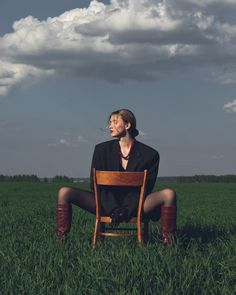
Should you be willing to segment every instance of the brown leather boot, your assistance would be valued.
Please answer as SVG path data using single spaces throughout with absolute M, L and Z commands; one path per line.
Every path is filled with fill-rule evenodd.
M 56 216 L 56 234 L 59 240 L 65 240 L 66 234 L 70 231 L 72 216 L 72 209 L 71 204 L 59 204 L 57 205 Z
M 162 206 L 161 209 L 161 221 L 162 237 L 162 241 L 164 245 L 171 245 L 175 243 L 175 239 L 174 236 L 176 228 L 176 215 L 177 211 L 176 206 Z

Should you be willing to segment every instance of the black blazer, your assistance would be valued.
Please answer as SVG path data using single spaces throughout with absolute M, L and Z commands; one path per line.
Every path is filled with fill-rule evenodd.
M 140 142 L 136 141 L 130 155 L 127 166 L 126 171 L 144 171 L 146 168 L 148 172 L 147 177 L 147 181 L 145 195 L 148 195 L 152 191 L 157 177 L 159 164 L 159 153 L 152 148 Z M 136 215 L 138 204 L 138 200 L 137 195 L 140 189 L 129 187 L 107 187 L 103 186 L 101 190 L 101 203 L 102 209 L 108 216 L 112 209 L 118 206 L 126 206 L 129 211 L 129 217 Z M 92 169 L 108 171 L 120 171 L 120 163 L 119 144 L 117 140 L 106 141 L 95 146 L 91 168 L 90 183 L 93 191 L 93 180 Z

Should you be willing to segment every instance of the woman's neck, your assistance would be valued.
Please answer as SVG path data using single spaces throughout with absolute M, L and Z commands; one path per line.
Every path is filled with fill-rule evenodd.
M 121 164 L 125 170 L 127 168 L 127 164 L 131 153 L 135 142 L 133 137 L 128 136 L 124 136 L 126 137 L 121 137 L 119 140 L 120 157 L 121 163 Z
M 134 140 L 134 138 L 132 138 L 128 133 L 126 136 L 119 138 L 119 141 L 120 147 L 125 149 L 130 148 L 130 147 L 132 144 Z

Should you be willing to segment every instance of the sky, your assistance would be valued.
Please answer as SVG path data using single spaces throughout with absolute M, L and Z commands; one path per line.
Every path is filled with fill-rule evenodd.
M 52 177 L 56 175 L 66 175 L 72 177 L 89 177 L 92 154 L 96 144 L 111 139 L 106 127 L 108 115 L 113 111 L 122 108 L 128 108 L 134 112 L 140 134 L 136 139 L 159 150 L 160 156 L 159 176 L 174 176 L 204 174 L 222 175 L 236 173 L 236 0 L 127 0 L 95 1 L 53 0 L 49 1 L 9 0 L 0 2 L 0 174 L 8 175 L 23 174 L 35 174 L 41 177 Z

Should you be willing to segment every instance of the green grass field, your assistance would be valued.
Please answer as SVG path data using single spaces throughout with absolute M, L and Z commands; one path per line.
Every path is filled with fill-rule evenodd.
M 227 294 L 231 295 L 236 294 L 236 184 L 162 184 L 157 188 L 172 187 L 178 192 L 178 221 L 177 242 L 176 246 L 168 250 L 163 248 L 159 240 L 159 223 L 150 223 L 151 239 L 147 246 L 137 247 L 135 239 L 108 238 L 98 243 L 97 249 L 93 250 L 91 245 L 94 226 L 94 216 L 74 206 L 72 229 L 66 244 L 58 242 L 55 237 L 55 212 L 57 191 L 61 184 L 43 183 L 0 183 L 0 294 L 108 294 L 191 294 Z

